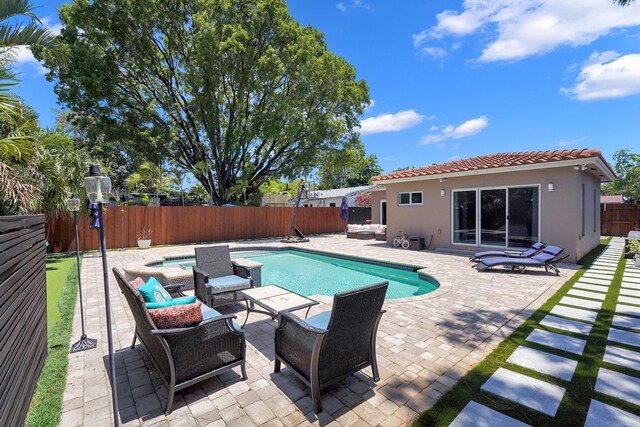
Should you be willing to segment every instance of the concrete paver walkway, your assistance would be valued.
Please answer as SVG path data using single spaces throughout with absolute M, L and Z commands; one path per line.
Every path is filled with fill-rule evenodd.
M 425 267 L 443 286 L 432 294 L 401 300 L 387 300 L 379 330 L 377 351 L 381 380 L 374 384 L 367 369 L 350 377 L 323 393 L 324 412 L 318 417 L 313 415 L 309 391 L 286 367 L 279 373 L 273 374 L 273 339 L 275 323 L 269 317 L 252 314 L 246 327 L 248 380 L 243 381 L 239 372 L 231 372 L 193 386 L 177 394 L 173 412 L 167 416 L 161 411 L 167 392 L 140 345 L 129 349 L 133 335 L 134 321 L 112 276 L 110 281 L 118 391 L 119 415 L 124 425 L 216 426 L 293 425 L 403 425 L 420 412 L 429 408 L 466 373 L 489 353 L 559 288 L 573 272 L 564 268 L 562 277 L 535 270 L 523 274 L 499 270 L 481 273 L 471 269 L 466 255 L 459 256 L 430 251 L 412 252 L 388 247 L 382 242 L 347 239 L 342 235 L 312 237 L 304 247 Z M 107 426 L 111 421 L 111 407 L 105 358 L 107 353 L 101 262 L 100 257 L 89 254 L 83 259 L 82 276 L 88 336 L 98 339 L 98 349 L 69 355 L 69 372 L 64 396 L 61 426 L 72 427 L 78 425 Z M 165 256 L 193 253 L 194 245 L 108 253 L 109 267 L 122 268 L 126 263 Z M 281 246 L 275 241 L 234 242 L 231 246 Z M 311 314 L 330 309 L 331 297 L 317 297 L 321 304 L 313 309 Z M 79 336 L 80 318 L 76 308 L 73 337 Z M 239 319 L 244 321 L 244 313 L 239 312 Z

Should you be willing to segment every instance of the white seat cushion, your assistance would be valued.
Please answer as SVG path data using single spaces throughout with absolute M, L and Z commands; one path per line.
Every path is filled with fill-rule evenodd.
M 250 280 L 245 278 L 240 277 L 235 275 L 226 276 L 215 278 L 210 278 L 207 287 L 207 292 L 210 294 L 216 294 L 224 292 L 228 292 L 246 289 L 250 289 Z
M 309 325 L 319 329 L 327 329 L 331 314 L 331 311 L 325 311 L 310 317 L 304 320 Z

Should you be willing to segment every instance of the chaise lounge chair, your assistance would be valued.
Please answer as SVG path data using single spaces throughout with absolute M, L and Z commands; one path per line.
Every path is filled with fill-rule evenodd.
M 501 256 L 502 257 L 486 257 L 472 267 L 479 271 L 483 271 L 498 266 L 511 266 L 512 270 L 519 269 L 521 273 L 529 267 L 543 267 L 547 273 L 550 269 L 558 275 L 561 274 L 555 264 L 569 256 L 568 254 L 563 254 L 564 249 L 554 246 L 547 246 L 539 253 L 529 258 L 517 258 Z
M 513 251 L 509 250 L 499 251 L 487 251 L 479 252 L 472 255 L 468 261 L 477 262 L 481 261 L 484 257 L 496 257 L 523 258 L 530 258 L 535 255 L 542 251 L 546 246 L 543 242 L 536 242 L 529 249 L 522 251 Z
M 281 363 L 285 363 L 310 389 L 316 415 L 322 411 L 320 392 L 328 386 L 348 376 L 369 366 L 373 369 L 373 381 L 379 381 L 379 373 L 376 358 L 376 335 L 379 323 L 383 313 L 382 307 L 389 282 L 382 282 L 376 284 L 338 293 L 334 297 L 332 311 L 327 311 L 303 320 L 288 312 L 280 312 L 278 316 L 278 325 L 275 335 L 275 373 L 280 371 Z

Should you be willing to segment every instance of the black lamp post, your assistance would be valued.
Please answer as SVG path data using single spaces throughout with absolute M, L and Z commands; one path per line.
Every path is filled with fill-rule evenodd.
M 85 177 L 85 187 L 87 195 L 92 203 L 98 204 L 99 236 L 102 260 L 106 316 L 109 359 L 109 373 L 111 385 L 112 397 L 112 405 L 114 420 L 114 426 L 119 427 L 119 419 L 117 398 L 115 367 L 111 321 L 108 266 L 106 256 L 106 247 L 104 233 L 103 208 L 103 203 L 108 200 L 109 195 L 111 191 L 111 182 L 110 178 L 100 171 L 97 165 L 90 165 L 89 176 Z
M 82 332 L 80 340 L 73 344 L 70 351 L 72 353 L 96 348 L 97 339 L 87 338 L 85 331 L 82 288 L 81 283 L 81 273 L 79 249 L 79 242 L 77 216 L 80 206 L 80 200 L 73 193 L 67 203 L 69 208 L 73 213 L 74 218 L 76 255 L 77 261 L 78 291 L 79 289 L 81 323 Z

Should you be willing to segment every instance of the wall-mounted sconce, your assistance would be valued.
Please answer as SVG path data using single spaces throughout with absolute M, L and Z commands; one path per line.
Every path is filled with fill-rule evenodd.
M 440 192 L 441 197 L 444 197 L 446 193 L 446 190 L 445 189 L 441 189 Z
M 554 184 L 553 182 L 549 182 L 548 185 L 548 190 L 549 192 L 553 192 L 555 188 Z
M 440 177 L 439 182 L 444 182 L 448 179 L 446 178 L 441 178 Z

